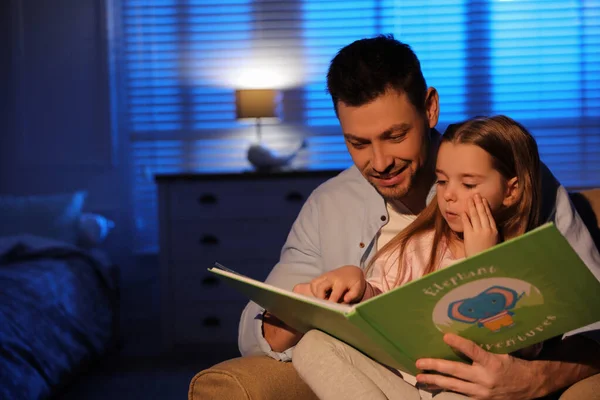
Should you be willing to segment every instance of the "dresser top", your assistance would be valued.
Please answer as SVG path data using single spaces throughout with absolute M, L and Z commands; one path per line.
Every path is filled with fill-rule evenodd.
M 330 170 L 296 170 L 268 172 L 256 171 L 247 171 L 236 173 L 207 173 L 189 172 L 162 174 L 155 174 L 155 181 L 162 183 L 178 181 L 210 181 L 233 180 L 254 180 L 258 179 L 262 180 L 282 178 L 293 178 L 328 177 L 332 177 L 340 173 L 343 170 L 335 169 Z

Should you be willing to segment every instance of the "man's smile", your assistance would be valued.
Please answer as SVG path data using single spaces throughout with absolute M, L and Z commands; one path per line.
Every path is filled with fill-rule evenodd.
M 370 175 L 379 186 L 392 186 L 396 185 L 404 180 L 404 176 L 403 171 L 404 173 L 407 169 L 409 165 L 408 162 L 406 165 L 392 174 L 380 175 L 376 176 L 374 175 Z

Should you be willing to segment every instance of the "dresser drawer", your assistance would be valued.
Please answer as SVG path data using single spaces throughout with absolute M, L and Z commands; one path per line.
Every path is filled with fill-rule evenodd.
M 186 301 L 177 303 L 177 307 L 172 311 L 175 313 L 174 330 L 174 334 L 175 342 L 182 345 L 204 343 L 237 343 L 239 322 L 243 309 L 247 303 L 246 301 L 232 302 L 223 302 L 215 301 L 211 302 L 191 303 Z
M 314 189 L 321 183 L 323 179 L 308 178 L 292 180 L 275 178 L 262 181 L 250 181 L 246 180 L 222 182 L 207 182 L 200 185 L 196 183 L 178 182 L 171 185 L 169 189 L 170 214 L 172 219 L 209 218 L 217 216 L 240 217 L 246 217 L 251 215 L 256 217 L 273 216 L 296 216 L 304 203 Z
M 240 262 L 249 259 L 264 259 L 278 261 L 281 250 L 295 217 L 282 218 L 222 219 L 206 219 L 186 221 L 173 221 L 171 225 L 169 250 L 171 259 L 175 261 L 203 261 L 210 260 L 210 266 L 215 261 L 231 259 L 234 254 Z

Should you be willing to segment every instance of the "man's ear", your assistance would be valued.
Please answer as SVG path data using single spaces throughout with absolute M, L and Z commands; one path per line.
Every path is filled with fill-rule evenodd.
M 503 205 L 506 207 L 509 207 L 515 204 L 519 200 L 520 196 L 520 188 L 519 183 L 517 177 L 512 177 L 507 183 L 505 194 L 503 201 Z
M 439 98 L 437 90 L 433 87 L 429 87 L 427 90 L 425 102 L 425 107 L 426 115 L 428 120 L 429 128 L 433 128 L 437 125 L 439 116 Z

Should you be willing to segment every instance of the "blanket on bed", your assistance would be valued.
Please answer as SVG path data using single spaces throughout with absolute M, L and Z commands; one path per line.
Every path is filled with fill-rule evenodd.
M 78 368 L 103 353 L 111 343 L 114 337 L 117 291 L 116 269 L 102 253 L 83 250 L 69 244 L 33 236 L 24 235 L 12 237 L 0 237 L 0 399 L 36 399 L 48 397 L 69 379 Z

